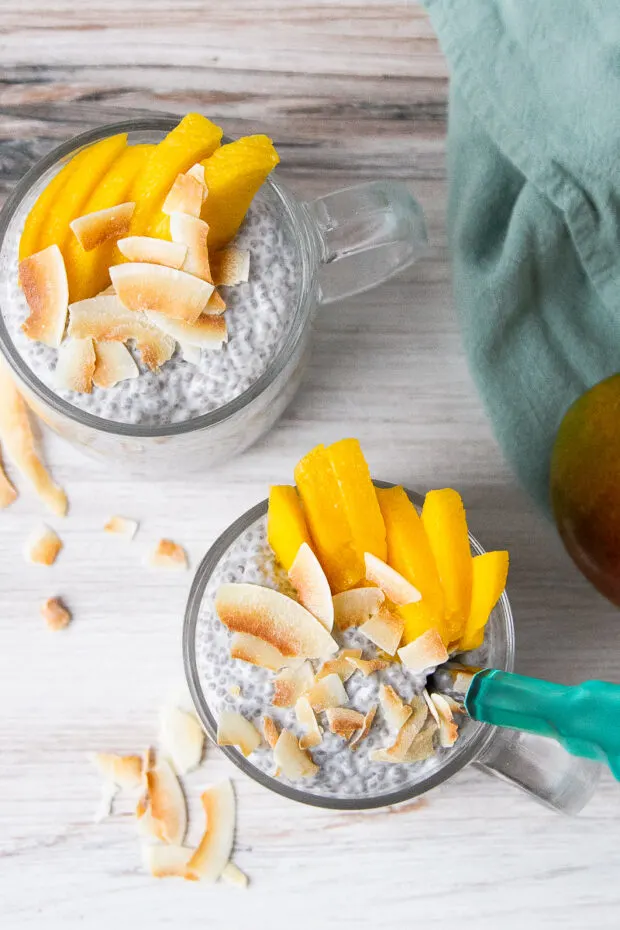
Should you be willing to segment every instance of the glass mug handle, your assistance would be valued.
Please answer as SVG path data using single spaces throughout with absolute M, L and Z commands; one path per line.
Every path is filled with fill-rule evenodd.
M 422 209 L 404 183 L 395 181 L 376 181 L 334 192 L 304 205 L 317 237 L 323 269 L 320 280 L 319 302 L 324 304 L 365 291 L 396 275 L 420 257 L 427 244 L 426 227 Z

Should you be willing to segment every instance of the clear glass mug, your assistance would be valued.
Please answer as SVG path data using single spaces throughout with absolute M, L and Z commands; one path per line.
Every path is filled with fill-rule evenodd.
M 112 135 L 126 132 L 130 143 L 160 141 L 178 122 L 169 117 L 154 117 L 111 124 L 83 133 L 52 151 L 35 165 L 18 184 L 0 216 L 0 349 L 33 409 L 55 431 L 86 452 L 125 466 L 138 473 L 164 477 L 168 470 L 178 476 L 179 468 L 203 469 L 243 451 L 271 427 L 291 401 L 299 385 L 307 363 L 313 318 L 318 307 L 371 288 L 396 274 L 416 260 L 427 244 L 423 212 L 402 182 L 379 181 L 337 192 L 309 203 L 298 202 L 280 182 L 269 178 L 256 196 L 274 208 L 297 257 L 300 276 L 296 308 L 287 332 L 283 333 L 278 352 L 266 371 L 248 390 L 211 413 L 179 423 L 157 427 L 123 424 L 99 418 L 62 400 L 32 373 L 14 346 L 2 318 L 2 301 L 8 299 L 9 288 L 6 271 L 7 230 L 28 212 L 24 208 L 78 149 Z
M 345 790 L 338 796 L 313 792 L 311 779 L 301 789 L 269 775 L 234 747 L 226 746 L 221 749 L 237 767 L 268 789 L 293 800 L 330 809 L 360 810 L 381 807 L 408 801 L 445 782 L 469 764 L 474 764 L 482 770 L 505 780 L 552 809 L 568 814 L 575 814 L 583 808 L 595 791 L 602 768 L 598 763 L 572 756 L 553 740 L 492 726 L 461 717 L 459 738 L 453 748 L 435 756 L 424 765 L 422 774 L 395 790 L 388 788 L 378 794 L 350 797 Z M 185 675 L 196 711 L 208 735 L 216 741 L 217 721 L 207 697 L 208 685 L 201 657 L 207 649 L 213 648 L 208 627 L 201 620 L 201 607 L 204 598 L 213 596 L 214 592 L 208 590 L 210 579 L 240 537 L 266 520 L 267 501 L 263 501 L 243 515 L 224 532 L 209 550 L 197 570 L 188 599 L 183 630 L 183 652 Z M 491 616 L 482 649 L 470 657 L 472 662 L 512 672 L 514 665 L 514 625 L 508 597 L 504 592 Z M 470 533 L 472 554 L 481 554 L 485 550 Z M 424 500 L 414 492 L 406 492 L 419 509 Z M 376 481 L 377 487 L 390 487 L 384 482 Z M 230 557 L 233 564 L 238 556 Z

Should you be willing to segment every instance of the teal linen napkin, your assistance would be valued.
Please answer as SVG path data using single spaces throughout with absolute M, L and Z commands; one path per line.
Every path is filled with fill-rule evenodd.
M 555 434 L 566 409 L 583 391 L 620 368 L 620 4 L 604 0 L 424 0 L 452 71 L 447 158 L 450 186 L 448 222 L 453 257 L 454 293 L 469 361 L 499 441 L 525 486 L 544 507 L 548 507 L 549 459 Z

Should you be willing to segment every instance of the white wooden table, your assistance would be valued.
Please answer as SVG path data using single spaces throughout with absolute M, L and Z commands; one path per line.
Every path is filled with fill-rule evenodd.
M 0 88 L 0 182 L 5 193 L 37 156 L 78 129 L 118 116 L 118 108 L 203 111 L 223 122 L 231 136 L 258 129 L 272 134 L 283 155 L 282 175 L 304 197 L 375 176 L 407 179 L 426 210 L 433 245 L 428 256 L 400 280 L 326 311 L 317 323 L 314 358 L 301 392 L 278 427 L 248 454 L 194 483 L 138 483 L 89 462 L 53 437 L 45 435 L 46 455 L 71 498 L 68 519 L 47 521 L 60 531 L 66 547 L 52 570 L 28 565 L 20 554 L 25 538 L 46 515 L 27 492 L 0 519 L 0 928 L 199 928 L 415 927 L 440 916 L 463 928 L 617 928 L 620 923 L 618 789 L 608 776 L 590 807 L 575 821 L 549 813 L 500 782 L 470 769 L 417 804 L 365 814 L 333 814 L 296 805 L 269 794 L 235 771 L 211 748 L 205 767 L 189 779 L 194 803 L 202 787 L 228 773 L 234 777 L 240 806 L 235 860 L 253 879 L 249 891 L 150 879 L 141 868 L 134 826 L 128 814 L 98 825 L 92 822 L 100 785 L 85 756 L 91 750 L 138 751 L 154 740 L 158 707 L 171 685 L 182 678 L 180 635 L 190 575 L 151 575 L 140 563 L 149 543 L 165 534 L 186 545 L 194 565 L 230 521 L 267 494 L 268 484 L 291 481 L 293 465 L 313 444 L 358 435 L 376 476 L 422 489 L 450 484 L 462 490 L 473 530 L 487 546 L 507 546 L 513 556 L 509 589 L 516 619 L 519 670 L 572 682 L 593 676 L 619 680 L 618 614 L 589 589 L 569 563 L 549 525 L 534 510 L 504 465 L 466 369 L 452 306 L 443 220 L 446 190 L 443 163 L 447 78 L 445 66 L 422 10 L 403 1 L 202 0 L 71 3 L 67 0 L 0 0 L 2 84 Z M 68 631 L 47 632 L 37 612 L 42 598 L 63 594 L 76 618 Z M 129 548 L 102 534 L 102 523 L 113 512 L 141 519 L 140 534 Z

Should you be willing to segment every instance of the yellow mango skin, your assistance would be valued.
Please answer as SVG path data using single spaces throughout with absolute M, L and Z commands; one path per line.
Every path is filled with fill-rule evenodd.
M 368 466 L 357 439 L 345 439 L 328 446 L 327 452 L 338 481 L 347 517 L 356 549 L 363 559 L 364 553 L 369 552 L 386 562 L 387 555 L 386 528 Z
M 315 552 L 329 581 L 333 593 L 338 593 L 355 585 L 366 575 L 363 557 L 356 548 L 339 483 L 328 453 L 322 444 L 312 450 L 297 464 L 294 474 L 296 483 L 303 505 Z
M 305 542 L 312 547 L 312 543 L 300 500 L 296 489 L 291 486 L 272 486 L 270 490 L 268 509 L 268 541 L 278 560 L 284 568 L 288 572 L 294 561 L 300 546 Z
M 20 261 L 40 250 L 39 243 L 44 225 L 48 221 L 52 207 L 56 199 L 60 197 L 62 191 L 87 154 L 88 148 L 72 158 L 48 183 L 42 191 L 28 214 L 20 240 L 19 247 L 19 257 Z
M 431 490 L 426 496 L 422 513 L 422 522 L 436 565 L 445 598 L 445 633 L 450 643 L 459 640 L 470 612 L 472 584 L 472 564 L 465 511 L 460 495 L 453 489 Z
M 490 552 L 475 556 L 472 560 L 472 585 L 471 608 L 459 646 L 462 651 L 467 651 L 477 648 L 481 643 L 484 637 L 484 629 L 492 611 L 505 588 L 509 565 L 509 553 L 503 550 Z
M 71 300 L 76 301 L 94 296 L 109 284 L 109 267 L 112 262 L 115 246 L 115 242 L 107 242 L 88 252 L 84 250 L 74 235 L 68 242 L 65 260 L 69 282 Z M 154 145 L 142 144 L 126 148 L 111 166 L 84 206 L 83 215 L 111 207 L 127 201 L 132 186 L 139 171 L 144 165 Z

